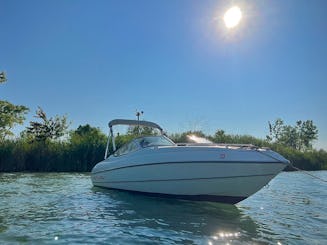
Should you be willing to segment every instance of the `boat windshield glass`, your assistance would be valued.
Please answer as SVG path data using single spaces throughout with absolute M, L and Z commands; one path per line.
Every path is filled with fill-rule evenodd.
M 146 147 L 155 146 L 170 146 L 175 145 L 172 141 L 167 138 L 163 136 L 147 136 L 149 137 L 144 137 L 136 139 L 137 140 L 139 145 L 144 148 Z
M 120 148 L 114 153 L 114 156 L 118 156 L 123 155 L 137 150 L 141 147 L 134 141 L 132 141 L 124 145 Z
M 141 148 L 149 147 L 154 146 L 171 146 L 176 144 L 167 138 L 163 136 L 146 136 L 148 137 L 143 137 L 135 139 L 132 141 L 124 145 L 120 148 L 114 153 L 114 156 L 119 156 L 124 155 L 128 153 L 133 152 Z

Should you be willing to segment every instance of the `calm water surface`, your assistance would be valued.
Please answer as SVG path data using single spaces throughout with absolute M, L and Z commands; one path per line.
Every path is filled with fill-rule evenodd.
M 0 174 L 0 244 L 155 244 L 312 244 L 327 244 L 327 184 L 299 172 L 293 173 L 281 173 L 267 186 L 250 198 L 236 205 L 227 205 L 214 203 L 185 201 L 170 199 L 153 198 L 129 193 L 92 187 L 89 174 L 67 173 L 30 173 Z M 311 172 L 322 178 L 327 179 L 327 171 Z

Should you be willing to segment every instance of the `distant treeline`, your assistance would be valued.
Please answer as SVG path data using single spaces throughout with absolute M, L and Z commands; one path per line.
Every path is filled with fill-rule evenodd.
M 0 172 L 25 171 L 49 171 L 68 172 L 72 171 L 85 172 L 90 171 L 94 165 L 103 159 L 106 145 L 107 137 L 99 128 L 92 127 L 89 125 L 80 126 L 75 130 L 70 132 L 66 139 L 56 140 L 48 140 L 37 141 L 23 135 L 16 139 L 12 140 L 6 139 L 0 141 Z M 218 130 L 214 135 L 206 135 L 200 131 L 179 133 L 168 136 L 178 143 L 190 141 L 187 135 L 193 134 L 200 137 L 204 137 L 216 143 L 229 143 L 252 144 L 264 147 L 268 147 L 278 152 L 291 161 L 297 167 L 306 170 L 327 170 L 327 152 L 323 150 L 316 150 L 312 149 L 302 150 L 295 149 L 275 142 L 273 143 L 268 140 L 259 139 L 248 135 L 235 135 L 227 134 L 222 130 Z M 117 136 L 117 143 L 118 147 L 125 143 L 135 136 L 135 130 L 130 130 L 125 134 Z

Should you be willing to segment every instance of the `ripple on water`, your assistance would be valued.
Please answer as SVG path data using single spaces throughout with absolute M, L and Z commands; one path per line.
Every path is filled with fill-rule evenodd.
M 267 186 L 250 198 L 237 205 L 230 205 L 202 202 L 195 202 L 158 198 L 154 198 L 123 192 L 92 187 L 89 174 L 53 173 L 19 173 L 15 174 L 0 174 L 0 243 L 24 243 L 28 244 L 41 243 L 65 244 L 69 243 L 132 244 L 243 244 L 325 244 L 327 231 L 326 190 L 324 185 L 299 173 L 282 173 Z M 319 173 L 323 179 L 327 177 L 326 171 Z

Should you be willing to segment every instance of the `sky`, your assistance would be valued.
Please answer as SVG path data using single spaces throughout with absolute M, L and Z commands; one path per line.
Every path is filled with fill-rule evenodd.
M 0 99 L 27 106 L 30 110 L 23 126 L 16 127 L 16 131 L 22 130 L 32 120 L 39 105 L 49 116 L 66 115 L 71 123 L 70 128 L 75 129 L 80 125 L 89 124 L 106 132 L 108 121 L 118 118 L 135 119 L 136 110 L 144 111 L 142 119 L 158 122 L 168 133 L 183 132 L 189 130 L 201 130 L 211 135 L 219 128 L 230 134 L 247 134 L 264 139 L 268 132 L 268 122 L 281 118 L 288 124 L 295 125 L 297 120 L 313 120 L 319 131 L 319 138 L 314 147 L 327 149 L 327 14 L 327 1 L 281 0 L 226 1 L 210 0 L 160 0 L 156 1 L 132 0 L 113 1 L 107 0 L 73 0 L 39 1 L 0 0 L 0 71 L 6 71 L 8 81 L 0 86 Z M 243 15 L 240 24 L 232 29 L 225 28 L 223 18 L 224 12 L 234 5 L 239 6 Z

